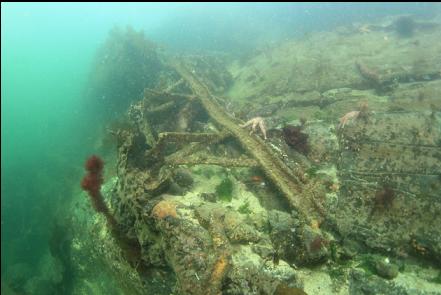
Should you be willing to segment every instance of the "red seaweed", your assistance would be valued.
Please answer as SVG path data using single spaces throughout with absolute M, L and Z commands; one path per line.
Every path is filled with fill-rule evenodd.
M 93 208 L 99 213 L 103 214 L 107 220 L 107 224 L 112 234 L 123 251 L 126 258 L 131 264 L 133 266 L 138 265 L 136 266 L 143 268 L 139 264 L 141 249 L 139 243 L 136 239 L 131 239 L 126 236 L 120 228 L 115 218 L 111 213 L 105 202 L 100 190 L 103 183 L 103 174 L 104 162 L 97 156 L 93 155 L 86 160 L 85 168 L 88 172 L 83 178 L 81 182 L 81 186 L 83 190 L 87 191 L 92 203 Z M 136 269 L 139 271 L 144 271 L 141 269 Z
M 282 129 L 283 133 L 283 136 L 286 143 L 291 147 L 301 153 L 305 155 L 308 154 L 309 150 L 308 139 L 308 134 L 302 132 L 303 126 L 297 126 L 287 125 Z

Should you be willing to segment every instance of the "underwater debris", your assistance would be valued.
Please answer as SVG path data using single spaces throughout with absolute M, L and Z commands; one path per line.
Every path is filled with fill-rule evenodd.
M 302 215 L 304 214 L 303 208 L 300 204 L 302 200 L 298 193 L 302 191 L 302 185 L 300 179 L 304 173 L 298 169 L 291 170 L 287 165 L 277 157 L 269 147 L 265 145 L 263 141 L 255 137 L 251 137 L 238 126 L 237 122 L 222 109 L 217 102 L 212 99 L 213 97 L 208 88 L 202 83 L 178 61 L 173 63 L 174 68 L 182 77 L 186 81 L 198 100 L 207 112 L 207 113 L 218 127 L 222 129 L 236 139 L 241 146 L 258 164 L 266 175 L 280 191 L 284 197 L 288 200 L 289 204 L 294 208 Z
M 121 220 L 126 220 L 125 225 L 132 229 L 133 219 L 137 220 L 135 226 L 147 227 L 136 215 L 147 216 L 151 207 L 149 225 L 154 225 L 166 244 L 154 245 L 163 250 L 167 259 L 164 263 L 169 264 L 176 274 L 179 284 L 175 287 L 184 293 L 194 293 L 196 283 L 208 293 L 219 294 L 225 275 L 229 280 L 228 268 L 234 264 L 225 253 L 232 253 L 224 249 L 232 243 L 241 244 L 248 248 L 251 243 L 261 242 L 266 245 L 259 232 L 249 225 L 243 224 L 237 227 L 239 219 L 251 218 L 240 214 L 248 212 L 246 203 L 230 217 L 219 209 L 215 211 L 209 210 L 203 225 L 198 216 L 199 223 L 188 222 L 185 212 L 194 209 L 195 203 L 177 212 L 175 205 L 162 201 L 156 204 L 154 199 L 161 191 L 160 187 L 169 185 L 168 178 L 177 183 L 181 182 L 189 185 L 193 182 L 190 173 L 182 171 L 167 172 L 179 165 L 213 164 L 211 153 L 220 159 L 244 162 L 240 157 L 228 158 L 229 153 L 223 153 L 223 147 L 235 142 L 238 151 L 247 151 L 249 166 L 262 168 L 262 176 L 256 175 L 250 179 L 254 183 L 262 184 L 264 176 L 275 182 L 280 191 L 290 202 L 293 208 L 299 211 L 295 218 L 302 219 L 305 206 L 296 206 L 303 200 L 300 196 L 304 184 L 297 181 L 296 170 L 287 167 L 269 147 L 257 136 L 249 136 L 249 130 L 245 130 L 239 126 L 241 122 L 230 117 L 217 103 L 205 86 L 184 69 L 182 75 L 188 75 L 188 84 L 192 84 L 194 95 L 185 95 L 157 92 L 146 90 L 144 102 L 138 104 L 132 117 L 135 126 L 139 125 L 140 132 L 144 133 L 143 124 L 149 124 L 152 130 L 159 132 L 152 137 L 150 149 L 135 150 L 133 146 L 136 142 L 131 134 L 121 133 L 119 143 L 119 157 L 118 161 L 119 189 L 118 193 L 123 201 L 118 205 L 122 212 Z M 172 132 L 176 126 L 169 126 L 164 111 L 159 118 L 148 112 L 152 100 L 167 103 L 171 101 L 175 107 L 167 110 L 175 112 L 189 101 L 202 104 L 213 126 L 208 133 L 201 133 L 202 128 L 188 132 Z M 218 201 L 222 196 L 227 202 L 232 200 L 234 189 L 234 178 L 230 175 L 224 179 L 214 191 Z M 213 252 L 211 246 L 215 249 L 216 255 L 202 256 L 191 255 L 196 248 L 203 254 L 207 251 Z M 212 238 L 210 242 L 204 242 L 198 238 L 191 246 L 187 236 Z M 323 261 L 324 251 L 320 250 L 311 254 L 313 260 Z M 189 264 L 193 259 L 199 261 L 207 259 L 197 264 L 204 267 Z M 203 194 L 209 201 L 214 199 L 212 194 Z M 277 254 L 273 261 L 276 266 L 279 259 Z M 190 233 L 181 233 L 187 226 Z M 142 251 L 149 250 L 144 242 Z M 279 264 L 284 265 L 282 255 Z M 283 247 L 292 247 L 290 242 Z M 290 227 L 287 235 L 292 235 Z M 175 214 L 180 218 L 174 221 Z M 134 210 L 127 210 L 123 207 L 128 207 Z M 219 204 L 208 204 L 214 207 Z M 302 244 L 302 249 L 308 246 Z M 140 163 L 134 159 L 141 159 Z
M 291 147 L 301 153 L 305 155 L 308 154 L 310 148 L 308 142 L 308 134 L 302 132 L 303 126 L 304 125 L 296 126 L 291 125 L 287 125 L 282 129 L 283 133 L 283 137 L 286 143 Z
M 258 244 L 254 241 L 251 242 L 241 237 L 244 236 L 247 238 L 250 231 L 243 230 L 239 227 L 237 229 L 230 225 L 227 228 L 223 219 L 225 214 L 216 214 L 221 217 L 213 217 L 217 225 L 212 225 L 208 221 L 204 225 L 202 221 L 210 220 L 211 215 L 207 213 L 207 220 L 197 216 L 198 221 L 201 227 L 196 222 L 194 218 L 189 218 L 193 216 L 193 210 L 203 211 L 198 207 L 206 202 L 200 202 L 200 199 L 215 201 L 217 196 L 213 192 L 217 184 L 222 181 L 220 179 L 215 182 L 215 176 L 209 182 L 214 183 L 210 190 L 208 186 L 204 186 L 199 190 L 201 182 L 204 183 L 203 179 L 210 179 L 204 175 L 209 174 L 206 170 L 211 170 L 204 167 L 197 166 L 195 170 L 198 171 L 194 176 L 196 181 L 191 193 L 183 198 L 189 199 L 182 202 L 186 202 L 184 208 L 178 211 L 183 222 L 179 222 L 179 226 L 168 224 L 168 222 L 162 222 L 157 219 L 149 219 L 148 224 L 142 222 L 145 210 L 150 210 L 157 201 L 155 200 L 156 193 L 150 193 L 146 184 L 159 177 L 160 173 L 170 168 L 168 165 L 172 162 L 171 169 L 176 169 L 176 165 L 196 165 L 215 162 L 206 157 L 213 156 L 225 159 L 230 155 L 236 156 L 241 153 L 247 154 L 250 161 L 252 159 L 257 167 L 262 169 L 262 175 L 265 175 L 265 180 L 272 181 L 273 179 L 267 175 L 274 172 L 272 170 L 279 170 L 278 163 L 272 161 L 270 157 L 263 156 L 261 151 L 269 143 L 259 140 L 263 137 L 261 133 L 258 136 L 247 136 L 252 126 L 242 130 L 239 125 L 245 122 L 239 122 L 239 120 L 235 120 L 234 116 L 226 119 L 223 114 L 216 109 L 216 98 L 204 95 L 203 83 L 194 87 L 202 92 L 202 98 L 196 89 L 194 92 L 196 95 L 186 97 L 174 94 L 174 100 L 165 100 L 171 98 L 172 94 L 164 95 L 161 93 L 155 96 L 146 97 L 143 105 L 146 108 L 141 110 L 143 116 L 137 125 L 150 124 L 154 132 L 152 141 L 147 141 L 153 147 L 153 151 L 160 151 L 161 157 L 156 157 L 154 153 L 150 153 L 144 148 L 135 152 L 143 156 L 147 153 L 154 160 L 160 162 L 158 165 L 154 162 L 158 169 L 152 169 L 152 165 L 136 166 L 129 162 L 127 170 L 119 171 L 120 182 L 122 184 L 120 189 L 122 201 L 120 207 L 128 207 L 133 210 L 127 210 L 121 214 L 130 230 L 134 230 L 141 241 L 141 236 L 145 237 L 146 243 L 143 244 L 143 251 L 150 252 L 153 247 L 161 251 L 161 256 L 165 256 L 157 259 L 162 261 L 161 264 L 178 265 L 173 257 L 178 257 L 178 253 L 184 252 L 179 257 L 193 256 L 194 264 L 180 262 L 179 267 L 174 267 L 173 269 L 180 280 L 177 281 L 184 286 L 189 286 L 187 289 L 190 294 L 193 291 L 194 294 L 196 288 L 206 288 L 206 281 L 210 279 L 210 274 L 219 255 L 213 255 L 212 245 L 220 245 L 222 240 L 215 236 L 212 244 L 193 238 L 194 242 L 187 242 L 186 235 L 182 236 L 182 246 L 176 243 L 175 235 L 180 232 L 183 227 L 194 222 L 191 232 L 202 232 L 206 229 L 208 238 L 212 227 L 221 232 L 224 231 L 227 238 L 226 245 L 228 242 L 233 245 L 234 250 L 240 247 L 249 250 L 249 256 L 255 258 L 253 261 L 260 261 L 256 254 L 262 258 L 267 256 L 266 254 L 271 253 L 274 247 L 281 243 L 283 252 L 274 252 L 273 265 L 267 263 L 262 270 L 262 278 L 270 277 L 268 274 L 271 270 L 296 268 L 298 266 L 315 263 L 317 259 L 322 263 L 327 260 L 319 259 L 320 252 L 327 251 L 319 248 L 325 248 L 320 238 L 312 234 L 318 232 L 321 222 L 323 222 L 323 230 L 333 232 L 335 230 L 344 234 L 347 233 L 345 231 L 352 231 L 353 228 L 358 225 L 359 220 L 355 219 L 361 217 L 363 223 L 365 215 L 358 212 L 365 212 L 367 208 L 359 207 L 368 205 L 371 208 L 374 199 L 367 200 L 362 198 L 371 193 L 370 196 L 373 197 L 375 193 L 370 189 L 376 185 L 372 183 L 372 179 L 378 179 L 371 175 L 365 176 L 362 173 L 376 173 L 373 167 L 376 162 L 361 153 L 354 153 L 350 150 L 346 153 L 344 149 L 344 145 L 335 144 L 335 148 L 332 151 L 335 151 L 335 155 L 331 155 L 332 159 L 329 162 L 313 163 L 311 171 L 318 168 L 328 170 L 328 167 L 324 166 L 330 162 L 339 164 L 337 156 L 341 156 L 341 159 L 346 160 L 341 162 L 342 164 L 336 167 L 335 172 L 331 174 L 336 177 L 329 177 L 331 179 L 342 180 L 342 191 L 337 194 L 330 194 L 326 191 L 327 194 L 322 198 L 321 194 L 318 197 L 315 189 L 310 189 L 304 184 L 308 181 L 313 182 L 319 179 L 317 182 L 325 182 L 326 185 L 332 185 L 332 190 L 338 191 L 338 184 L 328 182 L 328 177 L 325 180 L 321 173 L 315 177 L 309 172 L 304 183 L 299 185 L 303 189 L 303 192 L 293 192 L 294 195 L 310 196 L 321 205 L 323 204 L 324 211 L 329 217 L 317 217 L 325 214 L 309 214 L 307 221 L 310 221 L 311 234 L 305 236 L 309 239 L 305 240 L 298 232 L 302 232 L 302 225 L 304 222 L 298 221 L 296 212 L 291 213 L 294 226 L 287 227 L 287 230 L 283 234 L 273 234 L 277 236 L 286 236 L 282 243 L 273 242 L 272 244 L 268 242 L 267 224 L 264 214 L 261 213 L 257 209 L 256 212 L 262 215 L 251 214 L 251 216 L 238 215 L 242 219 L 234 224 L 250 220 L 256 225 L 255 231 L 262 234 Z M 355 100 L 366 96 L 381 116 L 372 117 L 372 125 L 358 124 L 360 117 L 357 117 L 357 123 L 349 126 L 354 128 L 347 128 L 342 136 L 346 137 L 349 146 L 353 139 L 360 147 L 364 142 L 359 140 L 365 131 L 375 133 L 372 130 L 392 129 L 390 124 L 383 124 L 383 118 L 395 120 L 389 113 L 383 114 L 383 103 L 387 103 L 385 99 L 376 96 L 372 100 L 369 95 L 371 91 L 358 91 L 357 89 L 335 90 L 336 96 L 328 99 L 326 95 L 326 103 L 332 104 L 337 101 L 336 107 L 332 106 L 328 109 L 328 105 L 321 104 L 317 106 L 314 105 L 311 113 L 318 108 L 323 110 L 323 116 L 329 116 L 325 120 L 309 125 L 307 130 L 313 130 L 308 134 L 312 151 L 315 152 L 316 146 L 323 146 L 323 148 L 330 149 L 327 141 L 310 141 L 315 138 L 322 138 L 323 134 L 332 136 L 332 142 L 336 142 L 333 126 L 329 122 L 335 119 L 334 113 L 328 110 L 345 109 Z M 185 107 L 186 102 L 192 101 L 192 104 L 199 105 L 200 102 L 204 103 L 204 100 L 210 100 L 215 104 L 203 104 L 208 106 L 206 111 L 203 110 L 204 114 L 206 112 L 208 117 L 201 120 L 200 117 L 193 117 L 189 119 L 189 129 L 185 129 L 189 133 L 186 134 L 182 133 L 180 135 L 168 133 L 167 137 L 162 137 L 165 131 L 176 131 L 177 127 L 166 121 L 171 117 L 170 114 L 179 113 L 179 110 Z M 297 158 L 304 159 L 305 158 L 295 152 L 285 153 L 287 146 L 283 146 L 284 150 L 275 149 L 271 151 L 277 157 L 281 158 L 292 170 L 297 169 Z M 244 213 L 246 211 L 246 204 L 243 198 L 248 196 L 248 192 L 240 198 L 235 198 L 233 205 L 222 204 L 208 204 L 219 211 L 221 206 L 225 208 L 225 211 Z M 378 232 L 382 233 L 383 228 L 379 228 L 380 223 L 352 235 L 342 235 L 351 239 L 356 237 L 360 240 L 360 236 L 366 240 L 380 239 L 373 235 Z M 237 283 L 236 286 L 249 286 L 250 292 L 256 290 L 254 293 L 263 292 L 261 286 L 250 279 L 238 279 L 234 283 Z M 379 135 L 373 139 L 377 139 L 383 145 L 365 145 L 369 148 L 369 156 L 386 144 L 382 143 L 388 140 L 388 133 L 377 132 Z M 334 210 L 350 206 L 353 201 L 358 206 L 346 214 L 339 214 L 342 217 L 334 223 Z M 239 264 L 243 262 L 233 255 L 234 259 L 231 260 L 232 269 L 237 268 L 238 272 L 251 273 L 246 264 Z M 230 134 L 226 139 L 220 139 L 221 137 L 213 134 L 205 134 L 200 136 L 200 140 L 196 140 L 196 137 L 189 136 L 190 132 L 211 132 L 211 133 L 225 132 Z M 274 121 L 278 123 L 298 115 L 297 113 L 284 114 L 274 113 Z M 269 184 L 268 193 L 261 194 L 268 198 L 270 203 L 280 196 L 271 193 L 276 192 L 277 186 L 271 187 Z M 251 177 L 251 182 L 256 186 L 263 182 L 262 177 L 255 175 Z M 222 283 L 222 287 L 228 284 L 228 280 L 237 278 L 229 272 Z M 179 178 L 185 182 L 187 179 L 185 174 L 183 178 L 176 177 L 176 173 L 172 173 L 172 179 L 179 184 Z M 312 205 L 306 204 L 306 201 L 313 203 L 305 198 L 300 198 L 302 207 L 304 205 L 308 209 Z M 297 253 L 305 252 L 305 259 L 293 258 Z M 402 131 L 397 123 L 397 128 L 392 130 L 397 134 L 396 140 Z M 178 91 L 187 86 L 188 83 L 182 79 L 177 80 L 183 85 Z M 157 108 L 154 103 L 151 105 L 148 104 L 154 99 L 162 103 Z M 277 142 L 268 134 L 275 146 L 280 147 L 280 137 Z M 337 243 L 331 242 L 328 250 L 332 255 L 332 249 Z M 228 294 L 242 294 L 246 292 L 224 292 L 225 289 L 221 291 Z M 283 182 L 287 183 L 288 176 L 280 178 L 283 186 Z M 275 208 L 284 211 L 288 206 L 277 206 Z M 385 218 L 380 220 L 387 224 L 394 224 Z M 388 169 L 381 169 L 382 175 L 387 175 Z M 300 161 L 298 166 L 306 166 L 305 169 L 311 166 L 307 165 Z M 369 247 L 374 247 L 377 244 L 382 246 L 386 243 L 369 244 Z M 274 291 L 278 281 L 271 286 L 270 291 Z M 358 83 L 362 77 L 355 77 L 354 84 Z M 202 196 L 198 199 L 195 195 L 200 192 L 207 192 L 207 193 L 201 193 Z M 157 231 L 150 233 L 151 227 L 156 226 Z M 352 257 L 352 252 L 345 252 L 346 257 Z M 174 286 L 176 292 L 183 291 L 178 289 L 181 285 Z M 345 280 L 348 276 L 349 269 L 345 269 Z M 166 139 L 166 144 L 161 144 L 161 137 Z M 152 234 L 154 238 L 159 235 L 160 239 L 150 240 Z M 243 183 L 249 179 L 236 178 Z M 264 206 L 262 212 L 268 211 L 268 208 L 274 208 Z M 125 155 L 121 153 L 118 156 L 124 160 Z M 309 153 L 309 159 L 307 157 L 304 162 L 313 159 Z M 267 114 L 259 110 L 255 114 Z M 401 184 L 397 183 L 396 186 L 403 190 Z M 207 143 L 207 139 L 211 137 L 213 140 Z M 283 105 L 277 105 L 278 108 L 283 109 Z M 255 200 L 253 199 L 253 209 L 255 209 Z M 136 156 L 130 153 L 128 158 Z M 280 268 L 276 267 L 280 259 Z M 200 285 L 194 289 L 191 285 Z M 168 248 L 166 242 L 173 246 Z M 192 124 L 194 119 L 198 125 Z M 236 183 L 236 180 L 232 177 L 230 179 Z M 303 249 L 297 251 L 287 249 Z M 142 179 L 139 176 L 145 175 L 146 177 Z M 212 213 L 214 210 L 204 210 Z M 368 233 L 371 233 L 372 238 L 370 239 Z M 325 97 L 319 93 L 318 97 Z M 123 186 L 127 182 L 130 186 Z M 309 193 L 305 193 L 305 186 Z M 173 282 L 166 282 L 171 286 Z M 190 91 L 184 91 L 184 93 L 191 93 Z M 237 173 L 241 175 L 247 175 L 244 173 Z M 298 112 L 308 113 L 302 110 Z M 340 155 L 337 155 L 337 152 L 342 152 Z M 159 145 L 155 148 L 156 144 L 159 142 Z M 285 193 L 283 189 L 280 194 Z M 403 122 L 405 119 L 396 122 Z M 131 196 L 123 199 L 124 196 Z M 391 142 L 395 144 L 397 140 Z M 217 175 L 214 171 L 212 175 Z M 149 117 L 148 114 L 150 112 L 152 113 Z M 196 157 L 194 151 L 197 151 Z M 389 165 L 389 162 L 386 162 L 386 165 Z M 190 177 L 188 183 L 191 183 Z M 241 209 L 244 209 L 244 212 L 241 212 Z M 306 259 L 310 257 L 315 259 Z M 157 115 L 154 117 L 153 112 Z M 293 99 L 297 99 L 297 95 Z M 254 107 L 251 103 L 250 107 Z M 139 207 L 134 206 L 139 204 Z M 171 218 L 170 216 L 164 218 Z M 263 147 L 260 146 L 263 143 Z M 194 234 L 197 237 L 197 233 Z
M 376 71 L 369 67 L 365 64 L 360 61 L 356 61 L 356 63 L 355 63 L 358 70 L 362 77 L 368 81 L 368 82 L 372 83 L 375 88 L 379 88 L 377 87 L 381 85 L 381 77 Z

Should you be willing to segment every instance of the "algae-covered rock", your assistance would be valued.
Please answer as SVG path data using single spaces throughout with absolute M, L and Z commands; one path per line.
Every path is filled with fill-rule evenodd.
M 241 215 L 236 212 L 227 212 L 224 219 L 225 225 L 225 232 L 231 243 L 248 243 L 252 242 L 254 243 L 258 242 L 261 238 L 261 233 L 252 226 L 246 223 Z
M 210 202 L 216 202 L 217 198 L 216 194 L 214 193 L 204 193 L 206 192 L 202 193 L 201 192 L 200 197 L 204 200 Z
M 388 260 L 380 259 L 376 261 L 375 266 L 376 271 L 378 275 L 382 277 L 387 279 L 391 279 L 395 278 L 398 274 L 398 266 L 394 264 L 389 262 Z
M 218 198 L 219 199 L 226 202 L 230 202 L 232 200 L 233 194 L 233 182 L 230 178 L 226 177 L 221 182 L 216 188 L 216 194 Z
M 276 210 L 272 210 L 268 212 L 268 220 L 271 230 L 271 232 L 275 234 L 277 236 L 283 236 L 282 232 L 283 233 L 293 233 L 299 225 L 299 221 L 295 219 L 288 213 Z
M 94 110 L 120 113 L 124 112 L 131 102 L 138 98 L 145 87 L 152 87 L 158 83 L 160 77 L 160 73 L 166 69 L 160 57 L 156 45 L 148 39 L 142 31 L 137 31 L 130 27 L 123 29 L 116 26 L 110 33 L 107 39 L 97 52 L 94 63 L 88 86 L 88 99 L 95 103 Z
M 227 282 L 224 290 L 224 294 L 274 294 L 277 287 L 282 281 L 291 286 L 299 288 L 303 286 L 293 269 L 285 262 L 280 262 L 277 266 L 271 261 L 267 261 L 251 251 L 250 247 L 241 246 L 232 258 L 232 268 L 229 273 Z
M 194 55 L 185 57 L 185 62 L 187 67 L 191 69 L 194 74 L 214 93 L 219 94 L 225 92 L 231 85 L 233 81 L 231 73 L 227 69 L 227 64 L 228 60 L 226 56 L 213 54 L 211 55 Z
M 182 186 L 180 187 L 188 188 L 192 186 L 194 181 L 190 171 L 187 169 L 180 168 L 175 170 L 174 179 L 178 185 Z
M 320 231 L 311 229 L 309 226 L 304 226 L 302 233 L 302 239 L 305 251 L 302 259 L 305 263 L 312 264 L 316 263 L 325 262 L 330 256 L 329 245 L 330 247 L 330 240 L 326 237 Z
M 341 150 L 338 162 L 338 174 L 342 184 L 339 193 L 339 206 L 335 207 L 336 224 L 340 232 L 346 236 L 351 233 L 368 246 L 377 249 L 404 251 L 410 254 L 417 253 L 439 259 L 440 240 L 433 237 L 441 235 L 440 227 L 436 225 L 440 223 L 441 204 L 438 197 L 440 191 L 439 176 L 441 169 L 439 158 L 440 150 L 438 143 L 441 138 L 441 125 L 437 124 L 441 119 L 439 114 L 433 115 L 415 112 L 388 113 L 370 114 L 367 122 L 355 122 L 342 130 L 339 138 Z M 416 243 L 412 244 L 414 238 Z
M 357 30 L 344 34 L 337 32 L 323 32 L 312 34 L 307 38 L 293 41 L 289 41 L 265 51 L 251 58 L 244 67 L 231 67 L 235 81 L 228 95 L 234 100 L 243 103 L 258 99 L 260 104 L 264 104 L 266 100 L 276 97 L 280 100 L 285 100 L 286 95 L 291 93 L 302 94 L 314 91 L 322 93 L 331 89 L 340 88 L 365 89 L 373 88 L 377 91 L 391 90 L 398 82 L 427 81 L 439 78 L 440 50 L 440 43 L 433 41 L 440 39 L 440 30 L 434 29 L 420 32 L 407 39 L 387 32 L 381 27 L 376 30 L 371 30 L 367 35 Z M 362 64 L 362 70 L 356 64 Z
M 349 286 L 350 294 L 390 294 L 395 295 L 414 294 L 418 293 L 410 293 L 404 288 L 390 283 L 382 279 L 375 276 L 369 276 L 364 272 L 360 270 L 353 270 L 350 274 L 350 281 Z M 424 294 L 423 292 L 419 294 Z
M 279 251 L 282 258 L 297 265 L 310 265 L 325 262 L 330 256 L 331 252 L 329 251 L 330 241 L 319 229 L 314 229 L 307 225 L 302 224 L 287 213 L 273 210 L 269 214 L 268 218 L 270 225 L 270 236 L 275 248 Z

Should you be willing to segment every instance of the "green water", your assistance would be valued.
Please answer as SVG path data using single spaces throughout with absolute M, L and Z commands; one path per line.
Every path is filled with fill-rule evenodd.
M 362 16 L 348 6 L 337 12 L 326 5 L 313 7 L 304 3 L 300 6 L 260 4 L 247 8 L 245 3 L 235 7 L 217 4 L 206 11 L 208 5 L 194 5 L 188 8 L 178 4 L 115 4 L 110 5 L 94 4 L 24 4 L 1 3 L 1 167 L 1 257 L 2 285 L 9 266 L 25 263 L 29 269 L 23 272 L 29 277 L 42 276 L 36 267 L 49 252 L 48 246 L 58 221 L 68 215 L 72 198 L 78 197 L 80 192 L 79 182 L 83 173 L 83 163 L 88 155 L 105 151 L 111 156 L 114 146 L 103 147 L 101 138 L 109 116 L 101 108 L 91 107 L 85 94 L 97 48 L 101 45 L 112 27 L 130 25 L 139 30 L 144 30 L 150 38 L 173 53 L 224 52 L 230 54 L 247 53 L 260 43 L 270 43 L 297 36 L 316 30 L 360 19 L 370 19 L 375 12 L 379 16 L 391 13 L 389 5 L 383 10 L 371 7 Z M 393 13 L 424 11 L 425 7 L 397 7 Z M 315 8 L 317 14 L 315 18 L 310 17 Z
M 99 130 L 98 125 L 90 109 L 85 108 L 83 93 L 93 55 L 105 31 L 94 27 L 92 18 L 83 19 L 83 10 L 68 4 L 59 5 L 37 4 L 2 4 L 1 100 L 2 146 L 1 154 L 2 212 L 2 281 L 5 269 L 18 263 L 37 266 L 48 251 L 48 242 L 56 219 L 66 214 L 66 206 L 74 194 L 79 191 L 78 180 L 82 171 L 82 163 L 87 155 L 94 150 L 95 136 Z M 40 275 L 34 267 L 26 275 Z
M 87 24 L 79 25 L 78 14 L 66 16 L 61 7 L 55 8 L 45 5 L 24 4 L 16 5 L 2 3 L 2 24 L 1 83 L 2 149 L 1 154 L 2 170 L 2 274 L 7 266 L 23 261 L 31 265 L 38 264 L 39 258 L 47 251 L 48 237 L 54 218 L 63 208 L 76 189 L 74 179 L 78 177 L 80 170 L 78 166 L 92 147 L 94 130 L 88 127 L 88 122 L 93 122 L 83 106 L 82 93 L 99 32 L 90 32 L 90 35 L 84 34 Z

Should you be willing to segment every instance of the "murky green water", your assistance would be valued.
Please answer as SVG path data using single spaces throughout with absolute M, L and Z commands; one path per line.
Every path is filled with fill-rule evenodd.
M 106 251 L 80 250 L 91 246 L 85 242 L 88 233 L 95 238 L 103 235 L 105 222 L 97 218 L 79 185 L 87 156 L 98 153 L 106 161 L 105 180 L 116 181 L 117 141 L 109 132 L 129 126 L 124 116 L 130 103 L 141 100 L 144 87 L 188 93 L 191 87 L 179 84 L 177 71 L 170 71 L 171 56 L 188 58 L 186 67 L 221 98 L 223 108 L 237 119 L 243 121 L 262 116 L 267 124 L 269 142 L 280 150 L 281 125 L 302 120 L 296 108 L 308 118 L 307 130 L 313 151 L 305 158 L 284 154 L 283 161 L 294 160 L 307 165 L 308 177 L 319 172 L 341 178 L 339 183 L 325 182 L 334 193 L 341 187 L 346 193 L 356 187 L 360 192 L 360 204 L 372 203 L 371 224 L 393 222 L 382 215 L 392 207 L 399 211 L 412 210 L 410 197 L 436 199 L 440 169 L 439 144 L 436 137 L 439 127 L 439 83 L 440 78 L 439 41 L 430 39 L 441 28 L 425 24 L 412 29 L 413 22 L 405 20 L 401 31 L 391 19 L 410 14 L 420 22 L 439 23 L 439 4 L 235 4 L 93 4 L 23 4 L 1 3 L 1 148 L 2 221 L 1 231 L 2 291 L 6 294 L 111 294 L 136 294 L 130 282 L 122 285 L 112 279 L 114 269 L 98 258 L 91 257 L 89 262 L 98 261 L 94 270 L 86 262 L 88 255 L 103 255 Z M 369 185 L 359 187 L 361 174 L 349 177 L 340 173 L 363 170 L 353 162 L 390 164 L 387 159 L 398 150 L 386 148 L 382 156 L 361 154 L 366 146 L 344 148 L 344 142 L 326 141 L 328 134 L 339 118 L 358 107 L 357 102 L 365 100 L 373 114 L 366 128 L 344 135 L 359 138 L 357 132 L 366 133 L 370 140 L 381 140 L 381 134 L 391 142 L 402 132 L 420 146 L 405 150 L 395 165 L 414 165 L 411 158 L 419 163 L 408 179 L 394 179 L 384 185 L 367 178 L 379 188 L 369 192 Z M 234 192 L 241 194 L 224 196 L 240 214 L 248 216 L 253 209 L 284 211 L 284 205 L 270 200 L 277 189 L 271 186 L 271 177 L 264 173 L 196 168 L 190 172 L 195 182 L 192 188 L 174 191 L 175 195 L 208 193 L 182 202 L 189 208 L 202 200 L 215 201 L 216 186 L 226 179 L 233 180 Z M 220 131 L 193 104 L 183 111 L 179 107 L 166 115 L 170 124 L 152 122 L 154 136 L 163 131 Z M 149 271 L 138 273 L 151 292 L 166 293 L 173 289 L 175 265 L 161 252 L 157 261 L 141 262 Z M 410 247 L 416 251 L 416 261 L 439 259 L 439 239 L 430 240 L 433 224 L 426 224 L 425 229 L 416 232 L 405 246 L 392 243 L 396 249 L 391 257 L 411 256 Z M 350 223 L 321 216 L 319 220 L 332 232 L 336 244 L 350 243 L 339 235 L 353 235 Z M 431 266 L 421 267 L 429 272 L 418 278 L 433 283 L 422 294 L 435 294 L 439 278 L 434 277 Z M 389 117 L 398 129 L 396 134 L 366 132 L 389 122 Z M 318 146 L 342 152 L 344 160 L 332 162 Z M 341 73 L 345 71 L 356 71 L 355 60 L 362 63 L 360 71 L 365 80 L 358 81 Z M 357 288 L 329 289 L 322 294 L 361 294 Z M 239 294 L 240 287 L 233 288 L 230 278 L 223 281 L 225 294 Z M 382 53 L 395 44 L 397 60 L 391 57 L 378 62 Z M 390 250 L 371 244 L 367 255 L 388 254 Z M 385 45 L 358 47 L 358 56 L 349 49 L 359 41 Z M 391 184 L 401 203 L 385 199 Z M 338 68 L 345 54 L 354 61 L 342 71 Z M 439 200 L 427 211 L 429 217 L 437 214 Z M 147 150 L 154 145 L 148 139 L 137 146 Z M 309 75 L 315 84 L 302 83 L 298 77 Z M 325 209 L 345 215 L 345 210 L 336 209 L 327 203 Z M 358 149 L 362 156 L 343 153 L 350 148 Z M 381 81 L 376 80 L 373 71 L 380 71 Z M 411 96 L 416 98 L 408 103 L 399 101 Z M 397 117 L 400 112 L 410 112 L 409 117 Z M 344 275 L 336 266 L 331 274 Z M 388 77 L 403 68 L 395 80 Z M 191 120 L 181 114 L 196 113 Z M 319 164 L 328 161 L 338 168 Z M 347 44 L 348 52 L 343 51 L 341 44 Z M 323 134 L 324 142 L 314 141 Z M 265 232 L 267 228 L 262 225 L 257 231 Z M 238 148 L 236 143 L 226 153 Z M 216 263 L 223 265 L 223 255 Z M 210 188 L 199 183 L 212 183 Z M 404 126 L 410 120 L 417 123 Z M 145 245 L 144 251 L 154 251 Z M 293 96 L 293 104 L 286 103 Z M 308 290 L 316 290 L 306 283 Z M 216 262 L 207 258 L 207 264 Z M 319 122 L 330 123 L 324 127 Z

